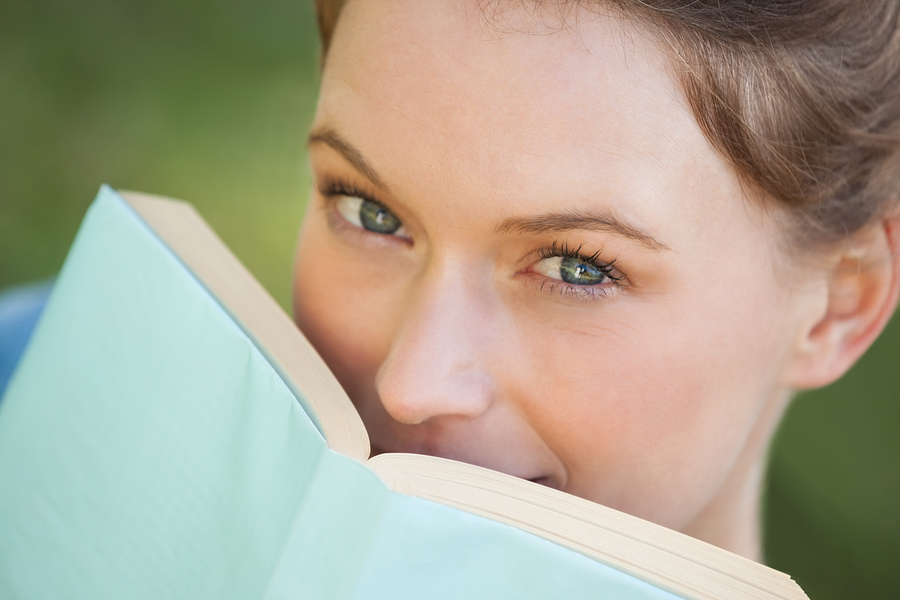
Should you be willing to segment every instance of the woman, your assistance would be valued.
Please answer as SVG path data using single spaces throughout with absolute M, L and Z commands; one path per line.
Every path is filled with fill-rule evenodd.
M 374 452 L 423 452 L 496 468 L 648 519 L 759 560 L 759 497 L 767 446 L 793 393 L 839 379 L 878 336 L 897 304 L 900 287 L 900 37 L 898 1 L 870 2 L 864 12 L 851 3 L 810 2 L 768 6 L 735 2 L 378 2 L 362 0 L 318 6 L 325 53 L 320 99 L 309 142 L 314 188 L 298 244 L 294 299 L 296 319 L 345 386 L 370 431 Z

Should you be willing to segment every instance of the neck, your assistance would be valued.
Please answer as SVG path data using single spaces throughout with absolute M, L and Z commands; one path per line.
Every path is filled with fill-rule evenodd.
M 773 395 L 760 414 L 735 465 L 725 482 L 711 501 L 682 532 L 755 561 L 762 562 L 762 546 L 760 520 L 760 508 L 764 477 L 768 461 L 768 448 L 778 424 L 792 396 L 789 391 L 779 391 Z

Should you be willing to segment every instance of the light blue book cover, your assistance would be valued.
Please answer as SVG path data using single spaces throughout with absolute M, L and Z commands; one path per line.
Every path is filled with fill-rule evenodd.
M 366 465 L 332 450 L 304 408 L 310 404 L 287 383 L 245 331 L 119 195 L 105 186 L 87 215 L 28 348 L 0 403 L 0 598 L 181 598 L 290 599 L 437 598 L 613 598 L 627 600 L 669 600 L 680 597 L 593 559 L 520 529 L 431 501 L 392 492 Z

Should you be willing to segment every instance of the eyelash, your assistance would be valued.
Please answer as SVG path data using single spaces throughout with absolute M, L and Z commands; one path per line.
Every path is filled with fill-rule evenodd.
M 361 199 L 378 205 L 385 208 L 383 204 L 374 198 L 371 194 L 354 184 L 341 179 L 325 178 L 322 183 L 318 188 L 320 194 L 330 201 L 339 196 L 346 196 L 357 197 Z
M 616 260 L 606 262 L 599 260 L 600 250 L 590 255 L 582 252 L 583 243 L 572 249 L 566 241 L 561 244 L 554 242 L 550 246 L 538 250 L 538 256 L 540 260 L 557 257 L 577 259 L 593 266 L 600 270 L 614 285 L 616 289 L 624 287 L 625 275 L 615 267 Z M 317 189 L 321 195 L 330 201 L 340 196 L 352 196 L 383 207 L 385 206 L 362 188 L 352 183 L 341 179 L 327 177 Z M 559 280 L 552 280 L 544 279 L 540 285 L 540 289 L 565 296 L 587 300 L 605 297 L 611 292 L 609 288 L 573 285 Z
M 625 286 L 625 274 L 615 267 L 616 260 L 609 262 L 599 260 L 602 249 L 590 255 L 582 252 L 583 243 L 572 249 L 566 241 L 561 244 L 553 242 L 550 247 L 543 248 L 538 251 L 539 260 L 558 257 L 575 259 L 595 267 L 600 270 L 617 289 Z M 540 289 L 570 297 L 588 300 L 605 297 L 611 292 L 610 288 L 596 287 L 570 284 L 559 280 L 544 280 L 541 284 Z

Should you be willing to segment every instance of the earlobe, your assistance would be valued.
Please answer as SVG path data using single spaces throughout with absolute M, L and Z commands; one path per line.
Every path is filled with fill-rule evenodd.
M 822 317 L 805 332 L 788 374 L 788 384 L 795 389 L 811 389 L 828 385 L 841 377 L 855 363 L 877 338 L 889 321 L 896 307 L 900 293 L 900 208 L 885 218 L 876 226 L 855 237 L 853 242 L 836 261 L 827 281 L 827 308 Z

